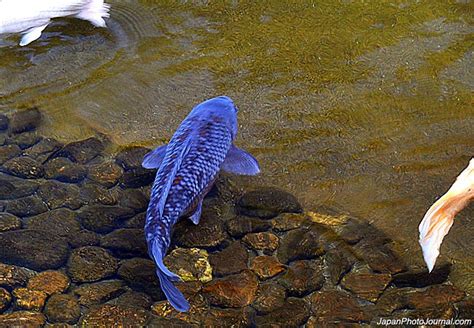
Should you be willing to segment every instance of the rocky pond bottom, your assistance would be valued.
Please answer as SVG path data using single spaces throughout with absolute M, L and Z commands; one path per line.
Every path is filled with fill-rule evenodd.
M 270 326 L 275 327 L 305 327 L 374 325 L 382 318 L 473 318 L 474 299 L 449 283 L 450 264 L 439 264 L 433 273 L 407 268 L 391 246 L 392 242 L 367 222 L 347 215 L 328 211 L 305 212 L 293 195 L 277 189 L 257 187 L 249 192 L 240 190 L 232 177 L 221 176 L 205 201 L 202 219 L 197 227 L 185 218 L 175 228 L 172 248 L 165 260 L 170 269 L 180 275 L 183 281 L 177 284 L 191 303 L 190 313 L 179 313 L 171 308 L 160 289 L 153 262 L 148 258 L 143 233 L 143 226 L 150 188 L 155 172 L 141 168 L 141 160 L 147 148 L 127 148 L 112 158 L 106 153 L 107 143 L 95 137 L 65 145 L 55 140 L 39 136 L 35 131 L 42 118 L 39 110 L 32 109 L 7 116 L 0 115 L 0 327 L 79 326 L 234 327 Z

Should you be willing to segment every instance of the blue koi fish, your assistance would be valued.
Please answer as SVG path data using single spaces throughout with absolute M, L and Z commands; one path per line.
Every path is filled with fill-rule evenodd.
M 155 262 L 157 266 L 157 274 L 162 289 L 171 305 L 178 311 L 185 312 L 189 310 L 189 304 L 181 292 L 171 283 L 180 280 L 178 276 L 172 272 L 164 265 L 163 260 L 170 244 L 172 226 L 182 217 L 188 217 L 195 224 L 199 223 L 203 199 L 211 188 L 220 170 L 241 175 L 255 175 L 260 172 L 258 163 L 253 156 L 233 145 L 237 132 L 237 109 L 231 99 L 225 96 L 221 96 L 206 101 L 196 106 L 180 125 L 168 144 L 157 148 L 146 155 L 141 166 L 148 168 L 159 168 L 152 188 L 145 226 L 145 232 L 149 255 Z

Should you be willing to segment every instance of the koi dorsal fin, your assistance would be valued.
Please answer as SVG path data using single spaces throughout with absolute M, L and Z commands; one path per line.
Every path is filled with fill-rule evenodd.
M 226 157 L 221 167 L 222 170 L 231 173 L 241 175 L 257 175 L 260 171 L 259 166 L 257 160 L 251 155 L 245 151 L 236 147 L 235 145 L 231 145 Z

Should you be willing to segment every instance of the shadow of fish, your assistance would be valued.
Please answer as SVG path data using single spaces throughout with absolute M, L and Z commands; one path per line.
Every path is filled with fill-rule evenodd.
M 109 17 L 109 5 L 105 4 L 103 0 L 5 0 L 0 0 L 0 34 L 20 33 L 24 34 L 20 42 L 20 46 L 24 46 L 39 38 L 42 32 L 51 21 L 52 18 L 71 16 L 81 19 L 89 21 L 94 25 L 100 27 L 105 27 L 105 23 L 104 18 Z
M 206 101 L 196 106 L 180 125 L 168 144 L 157 148 L 145 156 L 142 165 L 146 168 L 158 168 L 151 194 L 145 226 L 145 233 L 150 257 L 154 260 L 157 266 L 157 275 L 160 281 L 161 287 L 170 303 L 176 310 L 184 312 L 189 310 L 189 304 L 180 291 L 173 285 L 172 281 L 179 281 L 179 277 L 168 269 L 162 262 L 170 243 L 171 229 L 180 217 L 188 217 L 194 224 L 198 224 L 200 218 L 203 198 L 211 188 L 220 169 L 234 174 L 249 175 L 257 175 L 260 171 L 256 159 L 251 155 L 231 144 L 237 135 L 237 109 L 230 98 L 221 96 Z

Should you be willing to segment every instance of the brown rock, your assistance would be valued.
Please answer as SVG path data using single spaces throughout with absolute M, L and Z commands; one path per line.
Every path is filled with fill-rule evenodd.
M 41 140 L 41 141 L 29 148 L 24 151 L 25 155 L 36 159 L 40 162 L 44 162 L 49 156 L 49 155 L 58 150 L 62 147 L 61 143 L 53 139 L 49 138 L 45 138 Z
M 206 314 L 202 316 L 202 327 L 251 327 L 251 313 L 250 309 L 246 307 L 241 309 L 210 309 Z
M 78 212 L 78 216 L 82 221 L 83 226 L 87 229 L 100 233 L 105 233 L 110 232 L 121 225 L 124 221 L 134 215 L 134 211 L 130 209 L 117 206 L 93 205 L 89 205 L 84 207 Z
M 6 211 L 17 216 L 21 217 L 25 217 L 37 215 L 45 212 L 49 209 L 47 207 L 39 197 L 35 196 L 28 196 L 26 197 L 12 200 L 8 202 L 6 207 Z
M 20 133 L 33 130 L 37 128 L 41 122 L 42 116 L 37 108 L 32 108 L 21 111 L 15 112 L 12 116 L 10 120 L 10 131 L 14 133 Z
M 278 284 L 271 283 L 267 283 L 259 286 L 256 298 L 252 306 L 260 313 L 268 313 L 276 310 L 284 305 L 286 297 L 286 291 L 284 287 Z
M 87 183 L 82 186 L 79 197 L 80 197 L 82 203 L 90 205 L 95 204 L 109 205 L 113 205 L 117 204 L 117 197 L 108 189 L 98 184 L 92 183 Z
M 0 232 L 2 232 L 12 230 L 17 230 L 21 228 L 22 224 L 21 220 L 17 217 L 11 214 L 7 213 L 0 213 Z
M 25 269 L 21 267 L 10 265 L 0 263 L 0 286 L 4 286 L 12 288 L 19 286 L 23 286 L 27 283 L 29 278 L 32 276 L 32 272 Z
M 57 293 L 61 293 L 65 291 L 69 286 L 70 281 L 68 277 L 63 273 L 59 271 L 44 271 L 31 278 L 28 282 L 27 288 L 34 290 L 42 291 L 48 295 L 51 295 Z
M 123 174 L 123 169 L 118 165 L 113 162 L 109 161 L 103 163 L 91 166 L 89 169 L 88 177 L 92 180 L 108 188 L 109 188 L 117 184 L 117 183 Z
M 79 318 L 81 314 L 80 306 L 77 300 L 74 296 L 65 294 L 53 294 L 48 300 L 45 307 L 45 314 L 50 322 L 57 323 L 67 323 L 72 324 L 76 323 Z
M 339 248 L 334 248 L 329 250 L 325 257 L 326 264 L 331 282 L 335 285 L 339 284 L 342 276 L 350 270 L 355 262 L 355 259 L 350 255 L 350 251 L 345 251 L 343 246 Z
M 95 246 L 99 245 L 100 241 L 100 235 L 94 232 L 87 230 L 82 230 L 70 235 L 68 239 L 69 244 L 74 248 L 77 248 L 85 246 Z
M 258 286 L 257 278 L 255 276 L 251 271 L 247 270 L 239 274 L 228 276 L 224 278 L 214 280 L 206 285 L 203 289 L 203 293 L 209 300 L 211 304 L 224 307 L 243 307 L 253 302 Z
M 462 290 L 460 290 L 453 286 L 449 285 L 436 285 L 427 288 L 426 290 L 413 292 L 409 297 L 409 303 L 412 307 L 417 308 L 430 308 L 450 303 L 454 303 L 460 301 L 464 298 L 465 294 Z
M 121 192 L 119 197 L 121 206 L 129 208 L 135 211 L 135 213 L 143 212 L 147 209 L 149 200 L 143 193 L 143 192 L 138 189 L 126 189 Z
M 26 224 L 26 228 L 29 229 L 52 231 L 57 234 L 63 236 L 67 236 L 78 232 L 81 228 L 79 221 L 78 221 L 74 212 L 67 209 L 56 209 L 58 210 L 49 211 L 33 217 L 29 218 Z
M 325 252 L 319 241 L 320 233 L 313 229 L 302 228 L 289 231 L 282 239 L 278 249 L 277 256 L 280 261 L 285 264 L 291 261 L 296 260 L 309 259 L 317 257 L 321 255 Z
M 344 276 L 342 280 L 342 286 L 356 294 L 359 297 L 367 300 L 375 303 L 379 296 L 388 285 L 392 279 L 390 274 L 357 273 L 352 272 Z
M 18 311 L 7 314 L 0 315 L 0 327 L 12 327 L 33 328 L 37 328 L 41 327 L 45 324 L 46 320 L 45 316 L 42 313 L 29 311 Z
M 21 153 L 21 150 L 19 146 L 17 145 L 8 145 L 4 146 L 0 146 L 0 164 L 2 164 L 8 160 L 13 158 Z
M 164 263 L 171 271 L 175 273 L 184 281 L 198 281 L 207 282 L 212 280 L 212 269 L 209 263 L 207 251 L 196 248 L 185 249 L 181 248 L 177 248 L 164 258 Z
M 280 232 L 291 230 L 302 227 L 306 227 L 310 224 L 308 216 L 304 214 L 288 213 L 283 213 L 274 218 L 271 222 L 274 230 Z
M 245 193 L 236 205 L 238 212 L 244 215 L 265 218 L 265 219 L 272 218 L 282 213 L 302 213 L 302 207 L 294 196 L 282 190 L 274 188 L 262 188 L 259 190 L 252 191 Z
M 118 305 L 125 306 L 133 306 L 140 307 L 145 309 L 149 309 L 153 302 L 152 301 L 151 297 L 146 294 L 141 292 L 131 291 L 127 291 L 119 296 L 118 298 L 114 299 L 113 303 Z
M 284 271 L 285 270 L 285 266 L 279 262 L 277 258 L 270 256 L 262 255 L 264 256 L 258 256 L 253 259 L 250 268 L 253 272 L 255 272 L 260 279 L 267 279 L 272 277 Z
M 168 301 L 162 301 L 152 304 L 151 309 L 152 313 L 158 316 L 163 317 L 169 319 L 180 319 L 183 323 L 192 324 L 200 324 L 202 320 L 202 316 L 207 314 L 209 307 L 208 303 L 204 297 L 200 294 L 191 296 L 187 295 L 184 291 L 180 289 L 183 293 L 190 304 L 190 308 L 189 311 L 184 313 L 176 311 L 170 304 Z
M 66 183 L 59 182 L 54 180 L 50 180 L 42 183 L 39 188 L 37 193 L 40 198 L 47 204 L 50 209 L 54 209 L 58 208 L 63 207 L 69 208 L 74 210 L 77 209 L 83 205 L 83 203 L 79 198 L 79 187 L 75 185 Z
M 75 163 L 68 159 L 63 157 L 58 157 L 48 161 L 44 166 L 44 174 L 45 178 L 50 179 L 54 179 L 62 182 L 71 183 L 77 183 L 81 181 L 86 177 L 87 171 L 86 167 L 80 164 Z
M 363 309 L 352 296 L 345 292 L 334 290 L 327 290 L 321 291 L 312 294 L 310 299 L 312 306 L 312 311 L 316 316 L 318 325 L 352 322 L 359 322 L 367 320 L 367 316 Z
M 21 178 L 32 179 L 36 179 L 42 177 L 44 173 L 44 171 L 40 163 L 33 159 L 29 157 L 25 156 L 20 156 L 22 157 L 18 157 L 10 159 L 3 164 L 3 168 L 9 173 L 13 175 Z
M 73 161 L 84 164 L 90 161 L 96 157 L 104 150 L 105 146 L 101 141 L 93 137 L 91 137 L 86 139 L 70 143 L 66 145 L 59 151 L 55 155 L 57 156 L 66 157 Z
M 209 261 L 212 268 L 213 274 L 217 276 L 221 276 L 240 272 L 247 268 L 248 256 L 248 251 L 239 241 L 235 241 L 229 246 L 223 250 L 219 252 L 213 253 L 209 255 Z
M 156 267 L 154 262 L 148 259 L 140 258 L 133 258 L 128 260 L 123 260 L 118 271 L 118 275 L 127 282 L 127 284 L 135 290 L 144 292 L 151 296 L 156 300 L 164 300 L 164 295 L 160 287 L 159 280 L 156 274 Z
M 27 310 L 40 311 L 43 307 L 47 297 L 47 294 L 41 291 L 26 289 L 21 287 L 16 289 L 12 293 L 15 299 L 15 305 L 19 308 Z
M 89 284 L 83 284 L 73 290 L 74 295 L 75 295 L 79 298 L 79 302 L 81 305 L 88 306 L 103 303 L 120 295 L 125 292 L 124 286 L 124 282 L 121 280 L 112 280 L 108 281 L 103 281 L 95 283 Z
M 2 288 L 0 288 L 0 313 L 1 313 L 6 309 L 7 309 L 10 304 L 12 299 L 11 295 L 6 289 Z
M 262 251 L 266 254 L 271 254 L 278 248 L 279 242 L 279 238 L 275 234 L 267 232 L 263 232 L 259 233 L 252 233 L 248 234 L 243 237 L 242 241 L 248 245 L 252 248 L 257 251 Z
M 279 281 L 287 290 L 290 295 L 301 297 L 321 288 L 324 283 L 323 266 L 321 262 L 317 262 L 304 260 L 292 262 L 287 271 L 279 280 Z
M 93 308 L 81 318 L 79 325 L 83 327 L 137 327 L 144 326 L 148 319 L 149 313 L 141 308 L 135 307 L 126 307 L 117 305 L 103 304 Z
M 371 239 L 364 239 L 354 246 L 355 253 L 358 257 L 363 259 L 375 272 L 388 273 L 392 274 L 404 271 L 406 268 L 405 266 L 398 257 L 388 245 L 384 245 L 376 246 L 373 244 Z
M 117 260 L 113 257 L 103 248 L 92 246 L 87 246 L 73 250 L 67 264 L 69 275 L 74 282 L 94 282 L 108 277 L 114 274 L 119 266 Z
M 266 231 L 271 228 L 271 223 L 266 220 L 250 217 L 238 216 L 226 222 L 227 230 L 231 236 L 239 238 L 248 233 L 257 232 L 261 232 Z
M 270 313 L 266 315 L 262 316 L 256 316 L 255 322 L 257 327 L 267 327 L 265 326 L 279 327 L 283 326 L 288 327 L 298 327 L 304 324 L 307 320 L 310 314 L 309 306 L 304 300 L 290 297 L 281 307 Z

